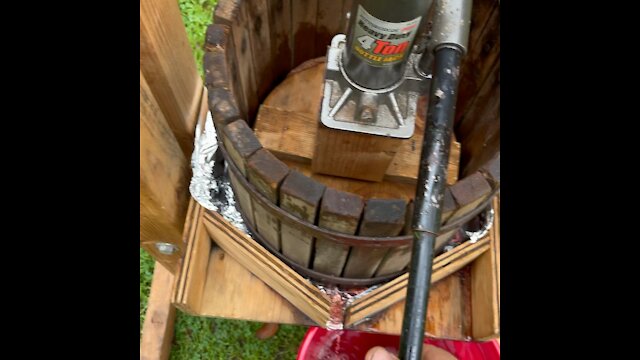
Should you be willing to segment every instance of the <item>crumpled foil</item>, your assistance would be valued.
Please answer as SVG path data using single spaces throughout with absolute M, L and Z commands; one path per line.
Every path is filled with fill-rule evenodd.
M 192 155 L 191 164 L 193 174 L 189 188 L 192 197 L 205 208 L 219 213 L 228 221 L 239 229 L 251 236 L 237 207 L 234 195 L 222 156 L 218 151 L 218 145 L 216 131 L 210 113 L 208 113 L 203 123 L 199 122 L 196 128 L 195 135 L 194 150 Z

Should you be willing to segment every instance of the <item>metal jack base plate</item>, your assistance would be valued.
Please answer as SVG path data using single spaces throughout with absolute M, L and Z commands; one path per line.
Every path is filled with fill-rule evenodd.
M 321 122 L 328 128 L 400 138 L 409 138 L 413 135 L 420 87 L 424 87 L 424 78 L 415 70 L 421 54 L 410 54 L 403 78 L 397 83 L 388 88 L 377 90 L 372 90 L 361 87 L 349 78 L 342 66 L 341 56 L 346 43 L 346 35 L 338 34 L 333 38 L 327 54 L 327 63 L 321 109 Z

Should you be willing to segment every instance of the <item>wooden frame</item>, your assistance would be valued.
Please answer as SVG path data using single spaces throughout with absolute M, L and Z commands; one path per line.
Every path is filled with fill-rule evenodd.
M 335 310 L 329 297 L 256 242 L 216 213 L 205 209 L 192 200 L 184 235 L 187 248 L 185 260 L 177 277 L 172 302 L 179 308 L 193 315 L 234 318 L 257 321 L 324 326 L 336 319 Z M 499 336 L 499 285 L 498 281 L 499 261 L 499 216 L 497 216 L 494 225 L 487 236 L 474 243 L 467 243 L 434 259 L 433 285 L 427 329 L 430 335 L 441 338 L 485 340 Z M 399 334 L 408 276 L 405 274 L 379 287 L 348 305 L 342 315 L 345 328 Z M 449 298 L 452 292 L 459 294 L 467 293 L 453 300 Z M 494 204 L 499 215 L 499 203 L 496 198 Z

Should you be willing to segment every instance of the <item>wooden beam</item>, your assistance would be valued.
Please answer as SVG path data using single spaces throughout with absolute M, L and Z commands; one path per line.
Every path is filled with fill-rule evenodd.
M 165 360 L 169 358 L 172 340 L 174 334 L 175 308 L 171 303 L 171 298 L 175 276 L 160 263 L 156 261 L 153 277 L 142 334 L 140 345 L 140 360 Z

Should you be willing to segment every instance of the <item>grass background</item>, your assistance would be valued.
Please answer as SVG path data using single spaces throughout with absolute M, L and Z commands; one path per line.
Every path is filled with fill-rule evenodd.
M 192 317 L 177 310 L 177 314 L 175 326 L 175 336 L 172 346 L 170 359 L 295 359 L 299 345 L 307 329 L 302 326 L 281 325 L 277 334 L 272 338 L 265 340 L 256 339 L 254 333 L 262 324 L 251 322 L 233 320 Z M 194 54 L 199 71 L 203 75 L 202 64 L 205 31 L 207 26 L 213 22 L 213 11 L 217 0 L 179 0 L 179 5 L 187 32 L 188 38 Z M 140 248 L 140 330 L 141 334 L 147 307 L 147 302 L 154 269 L 154 259 L 145 251 Z

